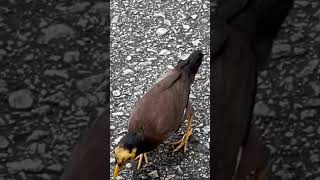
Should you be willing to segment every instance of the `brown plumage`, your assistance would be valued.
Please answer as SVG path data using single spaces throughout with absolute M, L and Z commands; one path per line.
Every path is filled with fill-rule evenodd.
M 162 76 L 155 84 L 134 106 L 129 118 L 128 128 L 128 132 L 120 141 L 115 150 L 115 154 L 117 162 L 114 178 L 116 177 L 120 171 L 121 168 L 126 162 L 131 160 L 141 154 L 152 150 L 162 143 L 178 129 L 187 116 L 190 116 L 190 129 L 191 127 L 191 105 L 189 102 L 190 87 L 196 73 L 202 61 L 203 55 L 198 49 L 190 55 L 185 61 L 179 61 L 176 67 Z M 191 131 L 187 136 L 191 136 Z M 187 141 L 187 137 L 182 141 Z

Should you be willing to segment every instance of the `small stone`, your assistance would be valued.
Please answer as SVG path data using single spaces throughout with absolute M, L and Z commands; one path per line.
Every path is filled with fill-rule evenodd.
M 164 179 L 167 180 L 175 179 L 175 175 L 169 175 Z
M 68 9 L 69 12 L 74 13 L 79 13 L 85 10 L 90 4 L 90 2 L 80 2 L 76 3 L 70 7 Z
M 56 172 L 60 172 L 63 168 L 61 164 L 53 164 L 49 166 L 46 168 L 50 171 Z
M 132 60 L 132 56 L 127 56 L 126 59 L 128 61 Z
M 10 144 L 6 137 L 0 135 L 0 149 L 6 149 L 9 145 Z
M 297 77 L 301 77 L 306 76 L 313 73 L 314 71 L 317 67 L 320 61 L 317 59 L 312 59 L 314 60 L 310 60 L 306 66 L 302 69 L 302 71 L 297 74 Z
M 26 159 L 24 160 L 11 162 L 7 162 L 6 165 L 9 170 L 9 172 L 17 172 L 23 170 L 23 171 L 32 172 L 39 172 L 43 169 L 43 165 L 41 160 L 39 159 Z
M 320 98 L 315 99 L 313 98 L 309 100 L 306 104 L 306 106 L 308 106 L 315 107 L 320 106 Z
M 127 163 L 126 165 L 126 169 L 127 167 L 128 169 L 132 167 L 132 164 L 131 163 Z
M 159 177 L 157 170 L 155 170 L 153 171 L 149 173 L 148 172 L 148 176 L 149 176 L 154 179 Z
M 113 96 L 117 97 L 121 95 L 121 94 L 120 90 L 116 90 L 112 92 L 113 94 Z
M 297 55 L 302 55 L 306 53 L 308 51 L 304 48 L 295 47 L 294 50 L 294 54 Z
M 10 107 L 17 109 L 27 109 L 31 107 L 33 103 L 33 99 L 31 91 L 27 89 L 23 89 L 16 91 L 12 92 L 9 96 L 9 103 Z
M 123 116 L 125 114 L 122 112 L 116 112 L 111 114 L 114 116 Z
M 122 136 L 120 136 L 114 140 L 114 144 L 118 144 L 119 142 L 122 138 Z
M 164 24 L 170 26 L 171 26 L 171 21 L 167 19 L 164 19 Z
M 183 172 L 180 166 L 178 165 L 176 168 L 177 172 L 179 175 L 183 175 Z
M 317 111 L 313 109 L 306 109 L 308 110 L 303 110 L 300 114 L 300 119 L 303 119 L 301 120 L 308 118 L 313 118 L 317 113 Z
M 40 43 L 44 43 L 46 44 L 50 42 L 51 40 L 66 37 L 73 37 L 75 33 L 75 32 L 72 28 L 65 24 L 54 24 L 42 30 L 42 32 L 45 34 L 39 39 Z
M 129 69 L 125 69 L 123 72 L 124 75 L 128 74 L 132 74 L 133 72 L 133 70 Z
M 205 134 L 209 134 L 210 130 L 210 126 L 205 126 L 203 129 L 203 130 Z
M 70 52 L 66 52 L 64 55 L 64 59 L 63 57 L 64 62 L 69 63 L 75 62 L 76 60 L 76 62 L 79 61 L 80 54 L 79 51 L 68 51 Z
M 80 97 L 75 101 L 75 105 L 79 107 L 84 107 L 88 106 L 89 102 L 90 101 L 86 98 L 84 97 Z
M 320 83 L 316 81 L 311 82 L 309 83 L 311 87 L 315 93 L 315 96 L 319 96 L 320 94 Z
M 158 28 L 156 32 L 157 35 L 160 36 L 161 36 L 167 33 L 169 31 L 167 29 L 163 28 Z
M 200 39 L 199 39 L 192 41 L 192 43 L 193 46 L 198 46 L 201 42 L 200 43 Z
M 193 19 L 196 19 L 197 17 L 197 15 L 195 14 L 193 15 L 191 15 L 192 20 Z
M 61 70 L 51 69 L 49 70 L 45 70 L 44 75 L 46 76 L 55 77 L 53 76 L 61 77 L 67 79 L 69 78 L 69 76 L 67 72 L 67 70 Z
M 312 163 L 316 163 L 320 161 L 319 156 L 318 154 L 312 154 L 310 158 L 310 159 Z
M 121 176 L 117 176 L 117 180 L 122 180 L 125 179 Z
M 304 132 L 308 133 L 312 133 L 314 131 L 314 127 L 310 126 L 309 126 L 303 130 Z
M 166 49 L 165 49 L 164 49 L 160 51 L 159 55 L 168 55 L 172 53 L 168 50 Z
M 190 29 L 190 25 L 183 25 L 183 29 L 188 30 Z
M 41 115 L 47 113 L 49 110 L 50 112 L 50 106 L 49 105 L 45 105 L 43 106 L 42 106 L 32 110 L 32 113 L 35 113 Z
M 47 136 L 48 134 L 49 136 L 49 132 L 48 131 L 40 130 L 34 130 L 31 135 L 29 135 L 26 141 L 28 142 L 35 141 L 36 141 L 42 138 Z
M 97 2 L 96 4 L 91 7 L 89 11 L 90 13 L 94 13 L 103 15 L 107 13 L 108 11 L 109 13 L 109 7 L 108 9 L 107 3 L 103 2 Z
M 154 12 L 154 17 L 160 17 L 165 18 L 165 16 L 164 12 Z
M 116 129 L 115 128 L 115 126 L 111 125 L 110 128 L 112 130 Z
M 254 110 L 254 114 L 260 116 L 271 116 L 271 117 L 275 116 L 275 112 L 268 107 L 264 102 L 259 102 L 255 104 Z
M 272 58 L 278 58 L 286 56 L 290 54 L 291 50 L 291 46 L 288 44 L 277 44 L 273 46 L 272 51 Z
M 34 59 L 34 54 L 29 54 L 25 56 L 24 59 L 26 61 L 30 61 Z
M 7 85 L 6 81 L 2 79 L 0 79 L 0 93 L 4 93 L 8 92 Z
M 293 133 L 291 132 L 286 132 L 285 135 L 287 137 L 293 137 Z
M 77 88 L 82 91 L 87 91 L 91 89 L 93 85 L 97 84 L 101 84 L 105 77 L 104 73 L 96 75 L 95 75 L 85 78 L 81 80 L 76 83 Z

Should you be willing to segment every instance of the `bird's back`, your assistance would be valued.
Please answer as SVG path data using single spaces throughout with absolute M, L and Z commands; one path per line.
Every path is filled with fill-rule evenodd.
M 184 61 L 180 61 L 174 69 L 166 73 L 160 78 L 159 78 L 155 84 L 134 106 L 129 118 L 129 126 L 128 128 L 129 132 L 135 132 L 142 131 L 146 139 L 158 145 L 179 128 L 183 120 L 183 114 L 189 99 L 190 87 L 196 73 L 201 63 L 203 55 L 200 51 L 196 51 L 190 55 L 188 59 Z

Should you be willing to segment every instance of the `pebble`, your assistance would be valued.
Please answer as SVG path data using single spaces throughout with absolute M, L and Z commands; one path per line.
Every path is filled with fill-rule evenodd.
M 23 89 L 12 92 L 9 96 L 9 104 L 11 108 L 20 109 L 27 109 L 31 107 L 33 103 L 34 100 L 33 99 L 31 91 L 27 89 Z
M 89 102 L 89 100 L 87 98 L 83 97 L 79 97 L 77 100 L 76 98 L 75 105 L 79 107 L 84 107 L 88 106 Z
M 160 36 L 161 36 L 167 33 L 169 31 L 167 29 L 163 28 L 158 28 L 156 32 L 157 35 Z
M 199 46 L 200 42 L 201 44 L 200 39 L 198 39 L 193 41 L 192 40 L 192 45 L 195 46 Z
M 159 177 L 157 170 L 155 170 L 153 171 L 149 173 L 148 172 L 148 176 L 149 176 L 154 179 Z
M 260 101 L 261 102 L 256 103 L 254 109 L 254 114 L 260 116 L 271 116 L 271 117 L 275 116 L 275 112 L 268 107 L 265 103 Z
M 317 113 L 317 111 L 313 109 L 306 109 L 308 110 L 303 110 L 300 114 L 300 119 L 303 119 L 301 120 L 308 118 L 313 118 Z
M 84 91 L 88 91 L 88 90 L 92 89 L 93 85 L 96 84 L 101 84 L 102 82 L 105 78 L 105 77 L 104 73 L 101 74 L 93 75 L 78 81 L 76 84 L 76 86 L 79 90 Z
M 309 83 L 315 94 L 315 96 L 319 96 L 320 94 L 320 83 L 316 81 L 311 82 Z
M 190 25 L 183 25 L 183 29 L 188 30 L 190 29 Z
M 75 62 L 79 61 L 80 54 L 79 51 L 69 51 L 65 53 L 63 59 L 64 62 L 69 63 Z
M 164 179 L 167 180 L 175 179 L 175 175 L 169 175 Z
M 193 15 L 191 15 L 192 20 L 193 19 L 196 19 L 197 17 L 197 15 L 195 14 Z
M 129 69 L 125 69 L 123 72 L 124 75 L 131 74 L 133 73 L 133 70 Z
M 46 70 L 44 71 L 44 75 L 46 76 L 55 77 L 53 76 L 61 77 L 67 79 L 69 78 L 69 76 L 67 72 L 67 70 L 63 70 L 49 69 L 51 70 Z
M 69 7 L 68 10 L 70 13 L 79 13 L 84 11 L 90 4 L 90 2 L 79 2 L 77 3 L 76 3 Z
M 31 135 L 28 136 L 26 141 L 28 141 L 26 142 L 36 141 L 42 138 L 47 136 L 48 134 L 49 136 L 49 132 L 48 131 L 40 130 L 34 130 Z
M 121 94 L 120 90 L 115 90 L 111 93 L 113 93 L 113 96 L 117 97 L 121 95 Z
M 207 134 L 210 132 L 210 126 L 205 126 L 203 129 L 204 133 Z
M 164 49 L 160 51 L 159 55 L 169 55 L 171 52 L 169 50 L 165 49 Z
M 8 91 L 7 86 L 7 84 L 5 80 L 1 79 L 0 80 L 0 93 L 6 93 Z
M 164 24 L 170 26 L 171 26 L 171 21 L 167 19 L 164 19 Z
M 177 173 L 180 175 L 183 175 L 183 172 L 180 166 L 178 166 L 180 165 L 176 166 Z
M 160 17 L 165 18 L 165 13 L 163 12 L 154 12 L 154 17 Z
M 51 40 L 66 37 L 73 37 L 75 33 L 75 31 L 69 26 L 65 24 L 53 24 L 55 25 L 51 25 L 48 27 L 43 29 L 42 32 L 45 34 L 39 39 L 40 43 L 44 43 L 46 44 L 50 42 Z
M 47 169 L 54 172 L 60 172 L 63 168 L 61 164 L 53 164 L 49 166 L 48 165 Z
M 42 160 L 38 159 L 23 159 L 25 160 L 11 162 L 7 162 L 6 165 L 10 172 L 17 172 L 23 170 L 23 171 L 32 172 L 39 172 L 43 169 L 43 165 Z
M 283 57 L 289 55 L 291 52 L 291 46 L 288 44 L 275 44 L 272 49 L 272 58 L 276 59 L 277 58 Z
M 9 145 L 10 144 L 6 137 L 0 135 L 0 149 L 6 149 Z

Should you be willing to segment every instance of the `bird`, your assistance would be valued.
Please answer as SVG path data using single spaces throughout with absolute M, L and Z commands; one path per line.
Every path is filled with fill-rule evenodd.
M 173 152 L 175 152 L 183 148 L 183 151 L 186 152 L 189 138 L 192 134 L 192 122 L 193 108 L 189 98 L 191 85 L 199 68 L 202 63 L 204 55 L 200 50 L 194 50 L 187 59 L 178 61 L 177 65 L 172 69 L 162 75 L 155 83 L 136 103 L 133 107 L 128 120 L 128 131 L 120 140 L 114 151 L 116 162 L 114 170 L 113 179 L 116 179 L 124 165 L 130 161 L 139 159 L 137 168 L 140 169 L 143 159 L 148 164 L 148 158 L 147 153 L 155 149 L 156 148 L 179 129 L 184 120 L 187 120 L 188 124 L 185 132 L 181 140 L 177 142 L 170 143 L 171 145 L 176 146 Z

